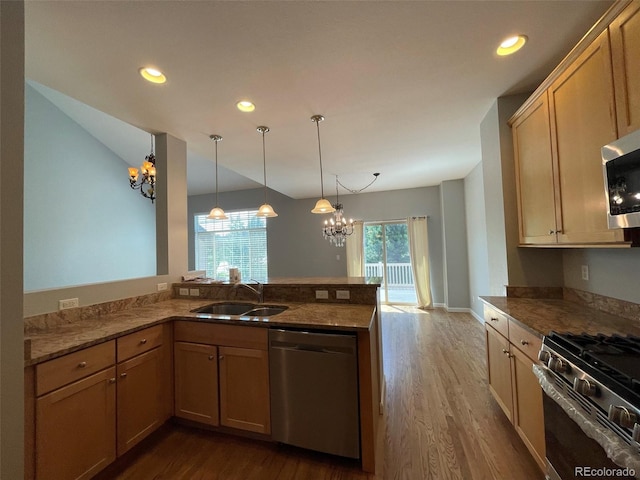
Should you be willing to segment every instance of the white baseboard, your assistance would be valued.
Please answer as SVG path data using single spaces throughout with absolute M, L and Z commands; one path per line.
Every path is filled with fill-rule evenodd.
M 479 315 L 474 311 L 471 309 L 470 308 L 470 312 L 473 317 L 482 324 L 484 324 L 484 318 Z
M 382 378 L 382 382 L 380 395 L 379 410 L 379 414 L 382 415 L 384 414 L 384 409 L 386 394 L 386 378 L 383 374 Z
M 435 308 L 445 308 L 445 304 L 443 303 L 434 303 L 433 306 Z
M 445 306 L 445 310 L 449 313 L 469 313 L 471 310 L 468 308 L 461 308 L 451 307 Z

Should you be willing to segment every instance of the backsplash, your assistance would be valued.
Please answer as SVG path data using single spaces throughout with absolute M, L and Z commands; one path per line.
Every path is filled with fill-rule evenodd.
M 97 316 L 116 312 L 127 309 L 151 304 L 171 299 L 172 295 L 171 290 L 162 292 L 116 300 L 97 304 L 63 310 L 27 317 L 24 319 L 25 331 L 25 335 L 59 326 L 93 319 Z
M 520 298 L 534 298 L 561 299 L 575 303 L 627 319 L 640 321 L 640 304 L 614 298 L 594 293 L 567 287 L 530 287 L 506 286 L 507 297 Z

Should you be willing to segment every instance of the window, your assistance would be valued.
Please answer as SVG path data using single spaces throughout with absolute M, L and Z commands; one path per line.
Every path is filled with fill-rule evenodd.
M 263 282 L 267 280 L 268 275 L 267 260 L 266 219 L 255 216 L 256 210 L 248 211 L 226 212 L 229 218 L 225 220 L 218 220 L 208 219 L 206 213 L 194 215 L 195 243 L 195 269 L 207 271 L 207 277 L 219 280 L 228 280 L 228 268 L 233 267 L 238 268 L 244 281 L 251 279 Z
M 407 222 L 381 222 L 371 223 L 367 222 L 364 227 L 365 277 L 381 277 L 382 303 L 407 304 L 415 304 L 417 303 L 410 258 L 407 226 Z

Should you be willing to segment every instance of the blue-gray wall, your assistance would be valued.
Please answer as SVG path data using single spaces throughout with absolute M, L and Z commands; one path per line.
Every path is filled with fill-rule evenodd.
M 275 192 L 269 191 L 269 201 L 280 216 L 268 220 L 269 276 L 274 277 L 307 276 L 346 276 L 345 249 L 331 246 L 322 236 L 321 230 L 325 216 L 311 214 L 316 198 L 295 200 Z M 444 303 L 442 227 L 439 187 L 425 187 L 421 188 L 340 196 L 347 217 L 367 221 L 403 220 L 410 216 L 428 215 L 429 241 L 432 289 L 435 303 Z M 219 194 L 219 205 L 227 211 L 256 208 L 263 202 L 263 189 L 243 191 Z M 188 211 L 189 223 L 189 266 L 193 269 L 195 264 L 194 253 L 193 218 L 195 214 L 207 212 L 213 207 L 214 195 L 189 196 Z M 327 197 L 333 202 L 336 197 Z
M 31 291 L 151 276 L 156 274 L 155 206 L 128 187 L 127 164 L 28 84 L 25 94 L 24 278 L 24 290 Z

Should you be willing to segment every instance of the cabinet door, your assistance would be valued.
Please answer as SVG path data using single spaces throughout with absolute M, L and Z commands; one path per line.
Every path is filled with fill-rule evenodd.
M 263 350 L 228 347 L 219 347 L 220 399 L 220 423 L 225 426 L 266 434 L 270 434 L 270 408 L 268 352 Z
M 115 366 L 95 374 L 45 395 L 36 400 L 36 479 L 41 480 L 70 480 L 91 478 L 115 459 L 116 413 L 115 409 L 116 393 Z
M 548 102 L 546 92 L 534 102 L 515 122 L 512 127 L 515 157 L 516 175 L 516 182 L 518 197 L 519 229 L 519 239 L 521 244 L 541 244 L 556 243 L 556 192 L 552 149 Z
M 513 347 L 511 349 L 513 363 L 514 409 L 514 423 L 516 430 L 540 467 L 545 470 L 545 439 L 544 435 L 543 394 L 540 384 L 532 369 L 534 362 L 517 348 Z
M 162 381 L 162 361 L 161 348 L 157 348 L 117 365 L 118 386 L 117 393 L 117 452 L 119 456 L 127 451 L 162 424 L 162 397 L 163 388 Z
M 618 135 L 623 136 L 636 130 L 640 129 L 640 64 L 638 60 L 640 56 L 640 2 L 636 0 L 623 11 L 610 25 L 613 71 L 616 96 L 616 107 L 618 127 Z
M 175 416 L 186 419 L 214 426 L 219 425 L 218 400 L 218 362 L 217 347 L 213 346 L 183 342 L 174 342 L 175 379 Z
M 487 362 L 489 387 L 490 391 L 510 421 L 513 421 L 512 379 L 511 372 L 511 361 L 508 340 L 491 327 L 486 325 Z
M 606 29 L 549 88 L 549 98 L 551 118 L 553 151 L 557 157 L 561 213 L 558 238 L 559 243 L 610 243 L 624 240 L 622 230 L 608 230 L 607 211 L 601 156 L 601 147 L 617 138 L 612 74 L 608 31 Z

